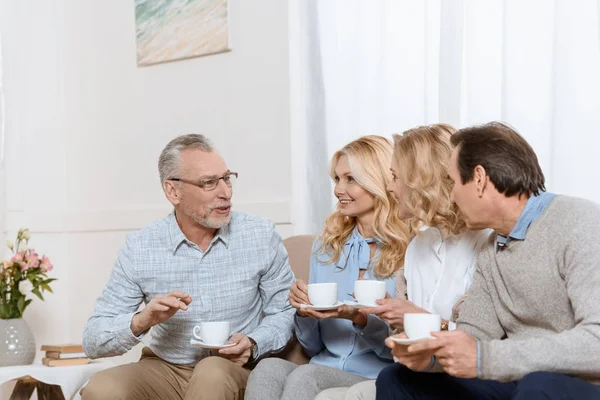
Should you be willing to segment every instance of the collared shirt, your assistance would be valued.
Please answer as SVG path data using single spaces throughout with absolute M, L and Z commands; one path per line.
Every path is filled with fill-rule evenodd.
M 347 319 L 327 319 L 319 320 L 309 317 L 295 316 L 295 331 L 299 341 L 311 358 L 310 362 L 331 367 L 368 378 L 375 379 L 381 369 L 393 363 L 391 352 L 384 342 L 389 333 L 389 325 L 374 315 L 368 315 L 367 325 L 362 330 Z M 372 269 L 374 262 L 370 262 L 370 249 L 368 243 L 355 228 L 352 234 L 345 244 L 343 253 L 335 263 L 327 263 L 328 255 L 316 254 L 320 243 L 316 240 L 310 264 L 310 274 L 309 283 L 321 283 L 334 282 L 338 283 L 338 300 L 354 301 L 350 294 L 354 291 L 354 283 L 358 278 L 360 269 L 366 269 L 364 279 L 375 279 Z M 387 292 L 395 298 L 395 277 L 385 279 Z M 377 245 L 376 258 L 381 246 L 381 242 L 375 241 Z
M 521 240 L 525 240 L 527 230 L 532 223 L 538 218 L 556 196 L 556 194 L 545 192 L 541 192 L 536 196 L 530 196 L 517 222 L 508 236 L 497 234 L 496 239 L 496 248 L 499 250 L 506 246 L 512 239 Z
M 93 358 L 120 355 L 139 343 L 143 336 L 135 337 L 130 328 L 131 320 L 142 302 L 146 304 L 154 297 L 179 290 L 189 293 L 193 301 L 186 312 L 181 310 L 168 320 L 153 327 L 149 347 L 159 357 L 174 364 L 193 365 L 210 354 L 209 350 L 196 348 L 190 345 L 194 325 L 204 321 L 230 321 L 232 333 L 241 332 L 257 341 L 259 355 L 284 347 L 291 337 L 294 310 L 289 303 L 289 288 L 295 280 L 289 265 L 287 253 L 273 223 L 258 217 L 232 211 L 231 222 L 219 230 L 205 251 L 187 239 L 179 227 L 174 214 L 155 222 L 138 232 L 128 235 L 126 243 L 121 249 L 110 279 L 96 303 L 94 313 L 86 325 L 83 341 L 86 353 Z
M 484 246 L 492 232 L 491 230 L 468 230 L 456 235 L 452 235 L 444 238 L 438 228 L 424 226 L 409 244 L 406 254 L 404 272 L 407 284 L 407 290 L 408 300 L 431 313 L 437 314 L 446 320 L 450 320 L 453 308 L 457 301 L 469 288 L 472 282 L 477 258 L 480 249 Z M 451 327 L 455 326 L 452 322 Z

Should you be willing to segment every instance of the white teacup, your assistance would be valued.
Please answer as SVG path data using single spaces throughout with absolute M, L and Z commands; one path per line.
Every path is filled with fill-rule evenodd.
M 230 336 L 230 323 L 226 321 L 222 321 L 218 322 L 202 322 L 198 325 L 194 326 L 193 330 L 193 334 L 196 339 L 202 341 L 204 344 L 217 346 L 226 344 Z
M 435 314 L 421 313 L 404 313 L 404 327 L 406 335 L 411 339 L 419 339 L 431 336 L 431 332 L 438 332 L 441 328 L 441 317 Z
M 359 304 L 375 305 L 377 300 L 385 298 L 386 292 L 386 286 L 385 282 L 381 281 L 371 280 L 356 280 L 354 284 L 354 296 Z
M 335 305 L 337 303 L 338 295 L 338 287 L 337 283 L 318 283 L 314 284 L 308 284 L 308 295 L 310 303 L 315 306 L 320 307 L 326 307 Z

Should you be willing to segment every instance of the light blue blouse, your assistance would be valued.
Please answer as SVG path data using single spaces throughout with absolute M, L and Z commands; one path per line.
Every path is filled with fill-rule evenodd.
M 384 341 L 389 333 L 389 325 L 374 315 L 369 315 L 366 327 L 362 329 L 346 319 L 330 319 L 318 320 L 311 317 L 302 317 L 295 315 L 295 332 L 299 341 L 311 358 L 310 362 L 327 366 L 372 379 L 376 378 L 381 369 L 393 363 L 390 349 L 385 346 Z M 320 242 L 315 241 L 311 258 L 309 283 L 319 283 L 334 282 L 338 283 L 338 301 L 355 300 L 348 294 L 354 292 L 354 283 L 358 278 L 360 269 L 366 269 L 364 279 L 376 279 L 372 271 L 373 262 L 369 263 L 370 251 L 368 242 L 373 242 L 373 239 L 364 240 L 356 227 L 344 246 L 344 250 L 337 263 L 327 263 L 328 255 L 316 254 Z M 385 280 L 387 292 L 395 298 L 395 276 Z M 376 257 L 379 252 L 381 243 L 376 241 L 377 245 Z

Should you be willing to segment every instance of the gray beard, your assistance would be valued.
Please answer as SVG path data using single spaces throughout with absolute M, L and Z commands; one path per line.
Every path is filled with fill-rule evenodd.
M 219 229 L 225 226 L 230 222 L 231 218 L 231 214 L 227 215 L 227 217 L 221 218 L 212 218 L 209 216 L 211 211 L 210 209 L 208 214 L 203 216 L 199 216 L 198 214 L 185 210 L 186 215 L 195 222 L 205 227 L 213 229 Z

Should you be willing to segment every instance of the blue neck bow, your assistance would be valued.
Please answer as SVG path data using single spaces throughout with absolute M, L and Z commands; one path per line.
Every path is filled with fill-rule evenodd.
M 350 237 L 346 242 L 344 246 L 343 252 L 335 264 L 337 268 L 343 269 L 349 265 L 357 265 L 361 269 L 368 269 L 370 258 L 370 249 L 369 244 L 378 242 L 373 238 L 366 239 L 362 237 L 356 227 Z

